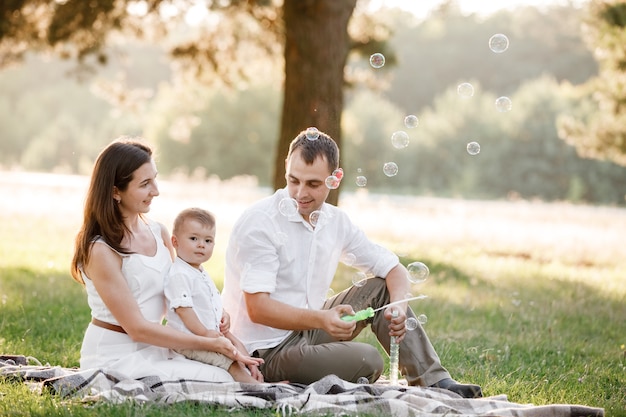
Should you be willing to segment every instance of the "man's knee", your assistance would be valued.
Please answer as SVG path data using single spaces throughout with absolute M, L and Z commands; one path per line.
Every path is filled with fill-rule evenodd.
M 375 382 L 381 375 L 384 369 L 384 362 L 382 357 L 376 347 L 369 345 L 364 345 L 361 353 L 362 359 L 360 370 L 354 382 L 360 377 L 364 377 L 368 379 L 370 383 Z

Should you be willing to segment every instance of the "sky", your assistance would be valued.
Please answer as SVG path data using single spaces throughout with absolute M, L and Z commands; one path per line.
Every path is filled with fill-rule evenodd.
M 502 9 L 513 9 L 522 6 L 529 6 L 542 7 L 567 4 L 581 5 L 587 3 L 587 0 L 457 0 L 457 3 L 463 13 L 475 13 L 481 15 L 487 15 Z M 426 17 L 431 10 L 443 2 L 443 0 L 371 0 L 371 7 L 376 9 L 382 6 L 389 7 L 397 7 L 414 13 L 419 17 Z

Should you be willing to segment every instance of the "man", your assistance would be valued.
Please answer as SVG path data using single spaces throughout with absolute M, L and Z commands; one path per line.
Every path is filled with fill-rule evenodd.
M 370 241 L 360 229 L 354 225 L 342 210 L 325 202 L 330 192 L 325 180 L 338 169 L 339 149 L 332 138 L 320 131 L 314 136 L 302 132 L 291 142 L 286 162 L 287 186 L 255 204 L 244 212 L 233 228 L 226 253 L 226 266 L 223 296 L 224 306 L 231 315 L 231 327 L 253 355 L 264 359 L 265 364 L 260 367 L 266 381 L 286 381 L 308 384 L 332 373 L 345 380 L 355 382 L 364 378 L 373 383 L 382 374 L 384 363 L 375 346 L 351 341 L 369 324 L 384 349 L 389 352 L 390 335 L 400 341 L 400 369 L 410 385 L 430 386 L 447 389 L 469 398 L 482 396 L 480 386 L 457 383 L 441 364 L 438 356 L 421 326 L 407 334 L 405 326 L 406 317 L 416 317 L 406 302 L 391 306 L 362 321 L 344 321 L 341 317 L 369 307 L 378 308 L 388 303 L 405 299 L 410 289 L 407 271 L 395 254 Z M 324 300 L 341 258 L 349 255 L 353 266 L 372 275 L 363 286 L 354 286 L 330 299 Z M 293 211 L 284 209 L 293 203 Z M 394 309 L 400 314 L 392 318 Z

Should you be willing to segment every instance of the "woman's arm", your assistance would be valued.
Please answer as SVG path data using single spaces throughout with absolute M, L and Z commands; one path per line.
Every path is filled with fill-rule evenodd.
M 236 350 L 233 344 L 226 337 L 209 338 L 181 332 L 170 327 L 148 321 L 143 316 L 136 301 L 131 292 L 121 271 L 122 263 L 122 258 L 105 244 L 95 243 L 92 248 L 88 263 L 84 267 L 85 273 L 92 281 L 98 293 L 109 310 L 133 341 L 174 349 L 189 349 L 208 350 L 221 353 L 236 361 Z

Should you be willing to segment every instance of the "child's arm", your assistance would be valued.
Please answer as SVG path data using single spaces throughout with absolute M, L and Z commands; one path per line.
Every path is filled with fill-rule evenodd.
M 176 313 L 181 319 L 186 328 L 193 333 L 200 336 L 211 337 L 218 337 L 222 335 L 219 332 L 212 330 L 207 329 L 202 323 L 199 319 L 197 315 L 192 307 L 179 307 L 175 309 Z M 240 347 L 236 345 L 237 349 Z

